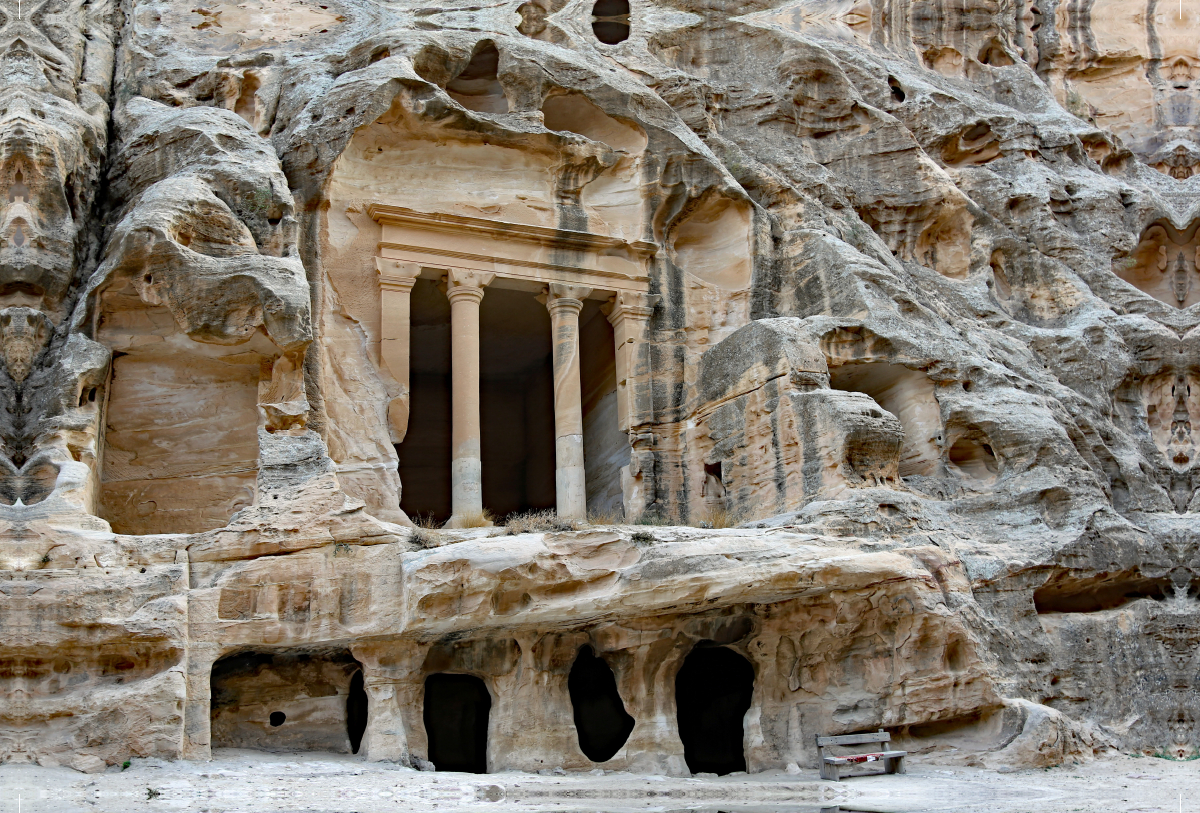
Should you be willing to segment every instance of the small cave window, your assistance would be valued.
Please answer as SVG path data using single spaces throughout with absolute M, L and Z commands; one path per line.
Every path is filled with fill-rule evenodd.
M 276 728 L 282 726 L 286 720 L 286 714 L 281 711 L 273 711 L 269 716 L 269 725 Z
M 614 674 L 604 659 L 596 655 L 590 646 L 584 646 L 579 652 L 568 677 L 568 687 L 581 751 L 593 762 L 604 762 L 613 758 L 627 740 L 634 727 L 634 720 L 626 711 L 618 690 Z
M 475 45 L 470 62 L 446 86 L 446 90 L 453 99 L 466 108 L 478 112 L 496 114 L 507 113 L 509 109 L 508 102 L 498 76 L 500 53 L 493 42 L 486 40 Z
M 630 8 L 628 0 L 597 0 L 592 10 L 592 30 L 597 39 L 602 43 L 612 45 L 618 44 L 629 38 L 631 32 L 630 19 Z
M 699 646 L 688 654 L 675 680 L 678 727 L 688 768 L 694 773 L 709 772 L 720 775 L 746 770 L 743 719 L 751 704 L 755 671 L 747 659 L 733 650 L 725 647 Z
M 426 677 L 423 716 L 428 742 L 428 757 L 438 771 L 487 773 L 487 737 L 491 698 L 483 679 L 472 675 L 437 673 Z
M 962 472 L 976 479 L 988 480 L 994 477 L 999 471 L 999 465 L 995 454 L 991 446 L 982 440 L 967 436 L 958 438 L 951 446 L 948 452 L 948 460 Z
M 351 679 L 347 695 L 346 706 L 346 712 L 347 732 L 350 742 L 352 753 L 357 754 L 360 749 L 361 743 L 366 730 L 368 719 L 368 697 L 365 691 L 363 674 L 361 670 L 355 673 Z

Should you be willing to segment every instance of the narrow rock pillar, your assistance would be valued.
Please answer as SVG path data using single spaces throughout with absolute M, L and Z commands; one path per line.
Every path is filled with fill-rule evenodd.
M 586 490 L 584 460 L 582 404 L 579 346 L 579 315 L 585 298 L 591 293 L 591 288 L 562 284 L 550 284 L 544 295 L 552 325 L 556 465 L 556 499 L 558 516 L 567 519 L 586 520 Z
M 412 289 L 421 269 L 419 265 L 376 257 L 375 261 L 381 290 L 381 309 L 379 358 L 381 366 L 392 376 L 398 386 L 398 393 L 388 403 L 388 419 L 392 443 L 399 443 L 403 441 L 407 431 L 410 409 L 410 381 L 411 311 L 410 298 Z
M 482 486 L 480 401 L 480 345 L 479 312 L 485 286 L 495 278 L 493 273 L 451 269 L 446 278 L 446 291 L 451 307 L 452 447 L 452 516 L 447 527 L 471 527 L 481 524 L 483 515 Z
M 614 329 L 615 351 L 615 368 L 618 390 L 618 420 L 621 431 L 627 432 L 634 426 L 645 422 L 650 416 L 643 416 L 635 401 L 633 382 L 638 373 L 641 350 L 644 345 L 648 322 L 659 299 L 657 295 L 629 292 L 618 292 L 603 309 Z

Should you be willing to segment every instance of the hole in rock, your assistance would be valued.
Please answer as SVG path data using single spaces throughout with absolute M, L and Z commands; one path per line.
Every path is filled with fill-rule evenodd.
M 678 728 L 684 746 L 686 766 L 694 773 L 709 772 L 721 775 L 746 770 L 743 719 L 752 702 L 754 675 L 753 667 L 743 656 L 728 648 L 699 646 L 688 654 L 675 680 Z
M 750 209 L 745 203 L 718 196 L 710 195 L 700 201 L 672 231 L 670 245 L 674 262 L 678 267 L 711 285 L 727 290 L 740 290 L 748 287 L 751 281 L 752 269 L 750 257 Z
M 583 95 L 577 93 L 554 94 L 546 98 L 541 107 L 546 128 L 553 130 L 573 132 L 606 144 L 613 148 L 633 154 L 642 152 L 647 144 L 647 137 L 640 128 L 611 117 Z
M 522 22 L 517 26 L 517 30 L 524 35 L 535 38 L 544 33 L 547 27 L 546 19 L 548 12 L 540 3 L 531 1 L 522 4 L 517 10 Z
M 994 251 L 989 262 L 989 266 L 992 273 L 992 287 L 994 295 L 1001 300 L 1008 300 L 1012 298 L 1012 287 L 1005 269 L 1005 258 L 1002 252 Z
M 50 462 L 36 464 L 31 469 L 21 471 L 22 489 L 21 498 L 24 505 L 32 505 L 44 501 L 53 491 L 58 477 L 58 468 Z
M 889 76 L 887 82 L 894 100 L 903 103 L 906 99 L 906 94 L 903 88 L 897 79 L 893 76 Z
M 604 660 L 596 655 L 589 645 L 580 650 L 569 675 L 568 686 L 581 751 L 593 762 L 604 762 L 612 758 L 625 743 L 634 726 L 634 720 L 626 711 L 619 694 L 615 677 L 612 670 Z
M 1196 265 L 1200 253 L 1200 222 L 1195 222 L 1182 232 L 1166 221 L 1158 221 L 1145 230 L 1139 243 L 1130 255 L 1114 263 L 1114 272 L 1122 279 L 1152 297 L 1179 308 L 1186 308 L 1200 301 L 1200 268 Z
M 624 41 L 630 36 L 631 30 L 629 19 L 630 11 L 628 0 L 597 0 L 593 7 L 592 12 L 593 19 L 592 26 L 593 33 L 600 42 L 607 44 L 614 45 Z
M 1135 573 L 1116 574 L 1101 574 L 1093 578 L 1081 580 L 1069 580 L 1064 577 L 1053 579 L 1034 592 L 1034 603 L 1037 614 L 1058 613 L 1088 613 L 1119 608 L 1136 600 L 1146 598 L 1161 601 L 1174 594 L 1170 578 L 1147 578 Z
M 482 679 L 472 675 L 438 673 L 426 677 L 423 716 L 428 742 L 428 757 L 438 771 L 456 771 L 476 773 L 487 773 L 487 739 L 491 697 Z
M 978 57 L 978 61 L 984 64 L 996 67 L 1008 67 L 1015 64 L 1013 60 L 999 41 L 992 39 L 981 50 Z
M 951 464 L 967 475 L 976 479 L 987 480 L 993 478 L 999 470 L 999 465 L 995 454 L 990 445 L 982 440 L 969 436 L 957 438 L 948 451 L 948 458 Z
M 499 51 L 491 40 L 485 40 L 476 45 L 469 63 L 459 74 L 446 85 L 446 90 L 452 98 L 464 107 L 477 112 L 498 114 L 507 113 L 509 109 L 508 102 L 498 78 Z
M 361 675 L 361 666 L 347 650 L 331 648 L 241 652 L 221 658 L 213 666 L 211 676 L 211 742 L 214 747 L 252 748 L 271 751 L 325 751 L 353 754 L 354 748 L 348 733 L 351 723 L 349 716 L 354 675 Z M 254 589 L 223 589 L 219 599 L 220 618 L 252 616 L 256 602 Z M 281 616 L 293 616 L 296 603 L 307 603 L 309 597 L 280 585 Z
M 365 691 L 362 670 L 355 672 L 351 680 L 346 701 L 346 712 L 347 732 L 349 739 L 352 753 L 357 754 L 367 727 L 368 717 L 368 697 Z
M 901 477 L 936 475 L 940 454 L 936 439 L 941 431 L 941 414 L 932 383 L 924 373 L 885 361 L 838 365 L 830 370 L 830 385 L 833 389 L 865 393 L 886 410 L 898 418 L 904 430 L 904 444 L 901 451 L 899 470 Z
M 943 149 L 943 159 L 946 164 L 952 166 L 979 165 L 984 164 L 999 157 L 1001 153 L 999 141 L 987 123 L 979 122 L 960 134 L 952 137 Z
M 244 120 L 257 131 L 258 127 L 257 118 L 258 109 L 257 94 L 260 87 L 260 81 L 255 74 L 248 72 L 243 75 L 239 96 L 234 103 L 234 112 Z

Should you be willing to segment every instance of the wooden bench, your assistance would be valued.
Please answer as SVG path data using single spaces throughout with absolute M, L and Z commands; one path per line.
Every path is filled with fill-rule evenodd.
M 828 737 L 816 737 L 820 761 L 820 775 L 822 779 L 840 781 L 839 770 L 841 766 L 864 764 L 873 762 L 882 761 L 888 774 L 906 774 L 905 760 L 907 751 L 886 750 L 884 746 L 891 741 L 890 734 L 882 730 L 877 732 Z M 826 749 L 832 746 L 870 745 L 874 744 L 878 746 L 878 751 L 856 754 L 827 754 Z

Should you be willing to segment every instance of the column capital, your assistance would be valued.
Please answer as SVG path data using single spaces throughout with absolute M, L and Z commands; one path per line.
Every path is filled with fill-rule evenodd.
M 495 273 L 475 270 L 457 269 L 449 269 L 443 279 L 446 294 L 452 303 L 461 299 L 472 299 L 477 302 L 481 301 L 484 293 L 483 289 L 495 279 Z
M 421 271 L 421 266 L 415 263 L 411 263 L 379 257 L 375 257 L 375 263 L 381 289 L 402 292 L 410 291 Z
M 536 298 L 545 305 L 552 316 L 557 313 L 568 311 L 577 314 L 581 311 L 584 299 L 591 294 L 592 289 L 582 286 L 556 283 L 552 283 L 544 288 L 542 293 Z
M 602 310 L 606 315 L 611 324 L 615 326 L 627 317 L 642 321 L 648 320 L 662 297 L 657 295 L 627 291 L 622 291 L 617 293 L 602 306 Z

